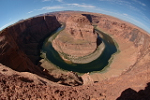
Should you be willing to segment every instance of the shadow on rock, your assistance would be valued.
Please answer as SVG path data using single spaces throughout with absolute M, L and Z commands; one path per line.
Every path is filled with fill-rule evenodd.
M 119 100 L 150 100 L 150 81 L 148 84 L 147 82 L 147 87 L 145 87 L 145 90 L 141 90 L 138 92 L 137 92 L 134 90 L 130 88 L 129 88 L 122 92 L 121 96 L 116 99 Z
M 52 81 L 63 85 L 72 86 L 76 86 L 83 85 L 83 81 L 81 77 L 79 76 L 78 75 L 76 72 L 73 72 L 71 71 L 64 74 L 65 73 L 61 73 L 57 72 L 59 73 L 54 72 L 50 72 L 52 71 L 46 69 L 41 66 L 41 64 L 43 63 L 39 62 L 38 66 L 42 71 L 42 76 Z

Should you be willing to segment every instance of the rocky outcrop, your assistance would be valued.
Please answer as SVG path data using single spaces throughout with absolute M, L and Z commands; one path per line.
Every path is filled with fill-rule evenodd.
M 87 85 L 92 84 L 90 85 L 94 84 L 94 82 L 92 78 L 90 77 L 89 73 L 87 73 L 81 76 L 81 77 L 83 81 L 83 85 Z
M 55 16 L 43 16 L 39 17 L 35 17 L 25 20 L 23 20 L 1 31 L 0 36 L 0 63 L 1 63 L 14 69 L 18 71 L 30 71 L 37 68 L 33 68 L 34 64 L 36 64 L 38 61 L 40 57 L 40 48 L 42 43 L 46 36 L 50 35 L 50 31 L 51 32 L 57 29 L 60 25 Z
M 68 73 L 64 75 L 63 74 L 58 78 L 60 78 L 58 82 L 56 82 L 64 85 L 73 86 L 78 86 L 83 84 L 82 79 L 76 74 L 78 73 L 72 72 L 68 72 Z
M 94 31 L 93 27 L 89 21 L 85 16 L 79 15 L 73 15 L 69 17 L 66 22 L 66 26 L 64 30 L 54 39 L 52 43 L 55 50 L 61 53 L 64 53 L 68 55 L 72 56 L 76 58 L 77 57 L 82 57 L 88 55 L 92 53 L 96 50 L 97 46 L 97 34 L 94 33 Z

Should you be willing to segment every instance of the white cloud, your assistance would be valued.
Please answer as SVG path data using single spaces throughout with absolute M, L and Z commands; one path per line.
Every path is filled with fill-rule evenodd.
M 28 14 L 33 12 L 34 11 L 30 11 L 26 13 L 28 13 Z
M 148 29 L 148 25 L 147 25 L 143 22 L 142 22 L 134 17 L 130 15 L 124 13 L 122 14 L 117 13 L 119 14 L 116 13 L 116 15 L 120 16 L 120 18 L 135 25 L 145 30 L 150 32 L 149 27 Z M 147 21 L 150 21 L 148 18 Z M 144 16 L 143 15 L 143 17 L 144 17 Z
M 121 5 L 131 5 L 131 1 L 130 2 L 125 0 L 98 0 L 101 1 L 105 1 L 118 4 Z M 137 3 L 143 6 L 146 6 L 146 4 L 142 2 L 141 1 L 143 0 L 139 1 L 140 0 L 131 0 L 133 1 L 136 3 Z
M 57 0 L 55 1 L 62 2 L 63 2 L 63 0 Z
M 44 6 L 46 7 L 42 7 L 41 9 L 35 9 L 31 11 L 27 12 L 27 14 L 29 14 L 33 12 L 36 12 L 42 10 L 48 10 L 61 9 L 65 7 L 61 6 Z
M 128 14 L 124 13 L 123 14 L 124 16 L 128 16 Z
M 0 27 L 0 31 L 1 30 L 14 23 L 12 22 L 10 22 Z
M 145 15 L 140 9 L 130 5 L 129 4 L 128 8 L 133 11 L 140 15 L 141 16 L 145 16 Z
M 146 15 L 142 15 L 141 17 L 145 22 L 150 23 L 150 17 L 149 19 Z
M 113 2 L 117 0 L 98 0 L 101 1 L 108 1 Z
M 73 4 L 68 4 L 66 5 L 79 7 L 88 8 L 95 8 L 95 6 L 83 4 L 71 3 Z
M 42 2 L 53 1 L 55 0 L 42 0 Z M 63 0 L 62 0 L 56 0 L 54 1 L 63 2 Z
M 147 5 L 137 0 L 132 0 L 135 2 L 143 6 L 145 6 Z
M 128 5 L 128 8 L 135 11 L 140 12 L 142 12 L 137 8 L 133 6 L 129 5 Z
M 65 7 L 59 6 L 45 6 L 47 7 L 43 7 L 40 9 L 38 10 L 48 10 L 57 9 L 61 9 Z
M 130 0 L 130 2 L 126 0 L 98 0 L 102 2 L 107 2 L 116 4 L 125 6 L 130 9 L 141 13 L 141 11 L 139 9 L 139 7 L 138 9 L 135 5 L 134 7 L 133 4 Z M 143 6 L 145 6 L 147 5 L 137 0 L 131 0 L 134 2 L 137 4 L 137 3 Z
M 42 2 L 45 2 L 50 1 L 52 0 L 42 0 Z
M 98 0 L 100 1 L 104 1 L 112 3 L 115 3 L 121 5 L 130 5 L 131 3 L 125 0 Z

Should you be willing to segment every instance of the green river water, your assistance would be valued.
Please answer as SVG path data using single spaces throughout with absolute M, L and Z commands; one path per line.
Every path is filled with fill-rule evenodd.
M 97 29 L 95 29 L 95 32 L 97 32 L 101 38 L 101 39 L 104 43 L 105 44 L 105 48 L 102 54 L 98 57 L 99 58 L 89 63 L 85 64 L 68 64 L 63 60 L 62 59 L 57 52 L 57 50 L 56 52 L 52 46 L 52 41 L 59 33 L 61 31 L 65 28 L 63 27 L 58 28 L 54 33 L 53 32 L 51 36 L 47 38 L 43 44 L 43 46 L 41 50 L 41 53 L 43 53 L 47 55 L 45 56 L 49 61 L 49 63 L 52 63 L 58 67 L 56 68 L 59 68 L 63 70 L 72 71 L 80 73 L 84 73 L 96 71 L 100 71 L 106 66 L 109 64 L 109 61 L 112 55 L 116 52 L 117 52 L 117 48 L 112 38 L 108 35 L 102 32 Z

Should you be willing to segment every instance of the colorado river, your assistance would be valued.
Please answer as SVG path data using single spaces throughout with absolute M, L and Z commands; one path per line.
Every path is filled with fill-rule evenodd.
M 105 34 L 102 32 L 96 29 L 95 30 L 96 33 L 98 33 L 102 40 L 105 45 L 105 48 L 100 56 L 95 60 L 89 63 L 85 64 L 69 64 L 64 61 L 54 49 L 52 46 L 52 41 L 57 35 L 57 34 L 65 28 L 63 27 L 60 28 L 56 31 L 49 37 L 47 38 L 43 44 L 43 46 L 41 52 L 44 56 L 44 54 L 46 55 L 42 58 L 47 58 L 45 59 L 49 60 L 49 63 L 53 63 L 56 67 L 57 68 L 59 68 L 63 70 L 73 71 L 76 72 L 83 73 L 95 71 L 99 71 L 103 69 L 103 68 L 109 64 L 109 60 L 114 53 L 117 52 L 117 47 L 116 47 L 114 42 L 112 38 L 109 35 Z

